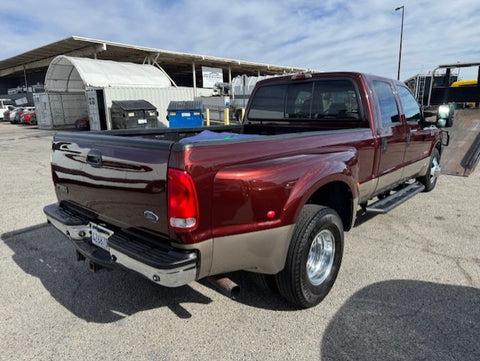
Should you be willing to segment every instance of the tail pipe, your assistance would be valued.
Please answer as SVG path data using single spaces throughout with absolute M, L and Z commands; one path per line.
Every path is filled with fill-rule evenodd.
M 217 276 L 213 276 L 207 277 L 208 281 L 213 285 L 222 293 L 226 296 L 231 298 L 234 299 L 239 296 L 240 290 L 240 286 L 238 285 L 229 278 L 223 275 L 219 275 Z

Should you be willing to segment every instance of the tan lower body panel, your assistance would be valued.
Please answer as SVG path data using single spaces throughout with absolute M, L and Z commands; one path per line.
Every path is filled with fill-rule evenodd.
M 275 274 L 281 271 L 284 267 L 286 258 L 292 235 L 295 225 L 289 225 L 287 226 L 254 232 L 216 238 L 212 240 L 208 240 L 197 244 L 186 246 L 174 245 L 186 249 L 197 249 L 200 254 L 200 266 L 198 278 L 240 270 L 246 270 L 260 273 Z
M 388 190 L 389 189 L 400 180 L 405 181 L 411 178 L 424 175 L 428 169 L 430 158 L 427 157 L 397 170 L 386 174 L 378 178 L 373 179 L 363 183 L 359 187 L 359 201 L 361 202 L 369 200 L 375 192 Z

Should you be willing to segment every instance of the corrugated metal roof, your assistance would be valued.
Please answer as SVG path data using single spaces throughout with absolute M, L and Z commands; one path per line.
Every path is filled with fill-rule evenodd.
M 106 41 L 75 36 L 73 36 L 1 61 L 0 62 L 0 75 L 6 75 L 27 69 L 34 69 L 40 67 L 46 67 L 56 56 L 61 55 L 92 57 L 96 56 L 97 59 L 110 60 L 126 62 L 143 63 L 147 57 L 155 58 L 157 63 L 161 65 L 165 64 L 181 66 L 188 66 L 192 64 L 225 68 L 229 67 L 235 72 L 248 71 L 260 71 L 265 74 L 278 74 L 284 72 L 297 72 L 307 70 L 301 68 L 259 63 L 203 55 L 184 53 Z

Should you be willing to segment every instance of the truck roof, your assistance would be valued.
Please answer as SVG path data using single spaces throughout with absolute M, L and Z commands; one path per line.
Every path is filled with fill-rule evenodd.
M 358 72 L 348 71 L 336 71 L 334 72 L 319 72 L 309 73 L 311 72 L 289 74 L 284 76 L 274 77 L 262 80 L 257 83 L 259 85 L 264 85 L 264 84 L 281 82 L 291 80 L 298 80 L 314 78 L 339 77 L 361 78 L 382 80 L 391 81 L 397 83 L 404 84 L 397 80 L 376 75 Z

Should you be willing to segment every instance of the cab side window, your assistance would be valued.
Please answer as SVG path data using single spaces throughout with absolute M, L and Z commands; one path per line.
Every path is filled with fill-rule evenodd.
M 388 82 L 374 80 L 373 84 L 379 103 L 382 122 L 384 124 L 394 123 L 398 123 L 400 120 L 398 113 L 398 109 L 392 89 Z
M 420 120 L 420 108 L 418 104 L 408 88 L 401 86 L 397 86 L 398 93 L 402 103 L 404 113 L 407 121 L 414 121 L 416 122 Z

